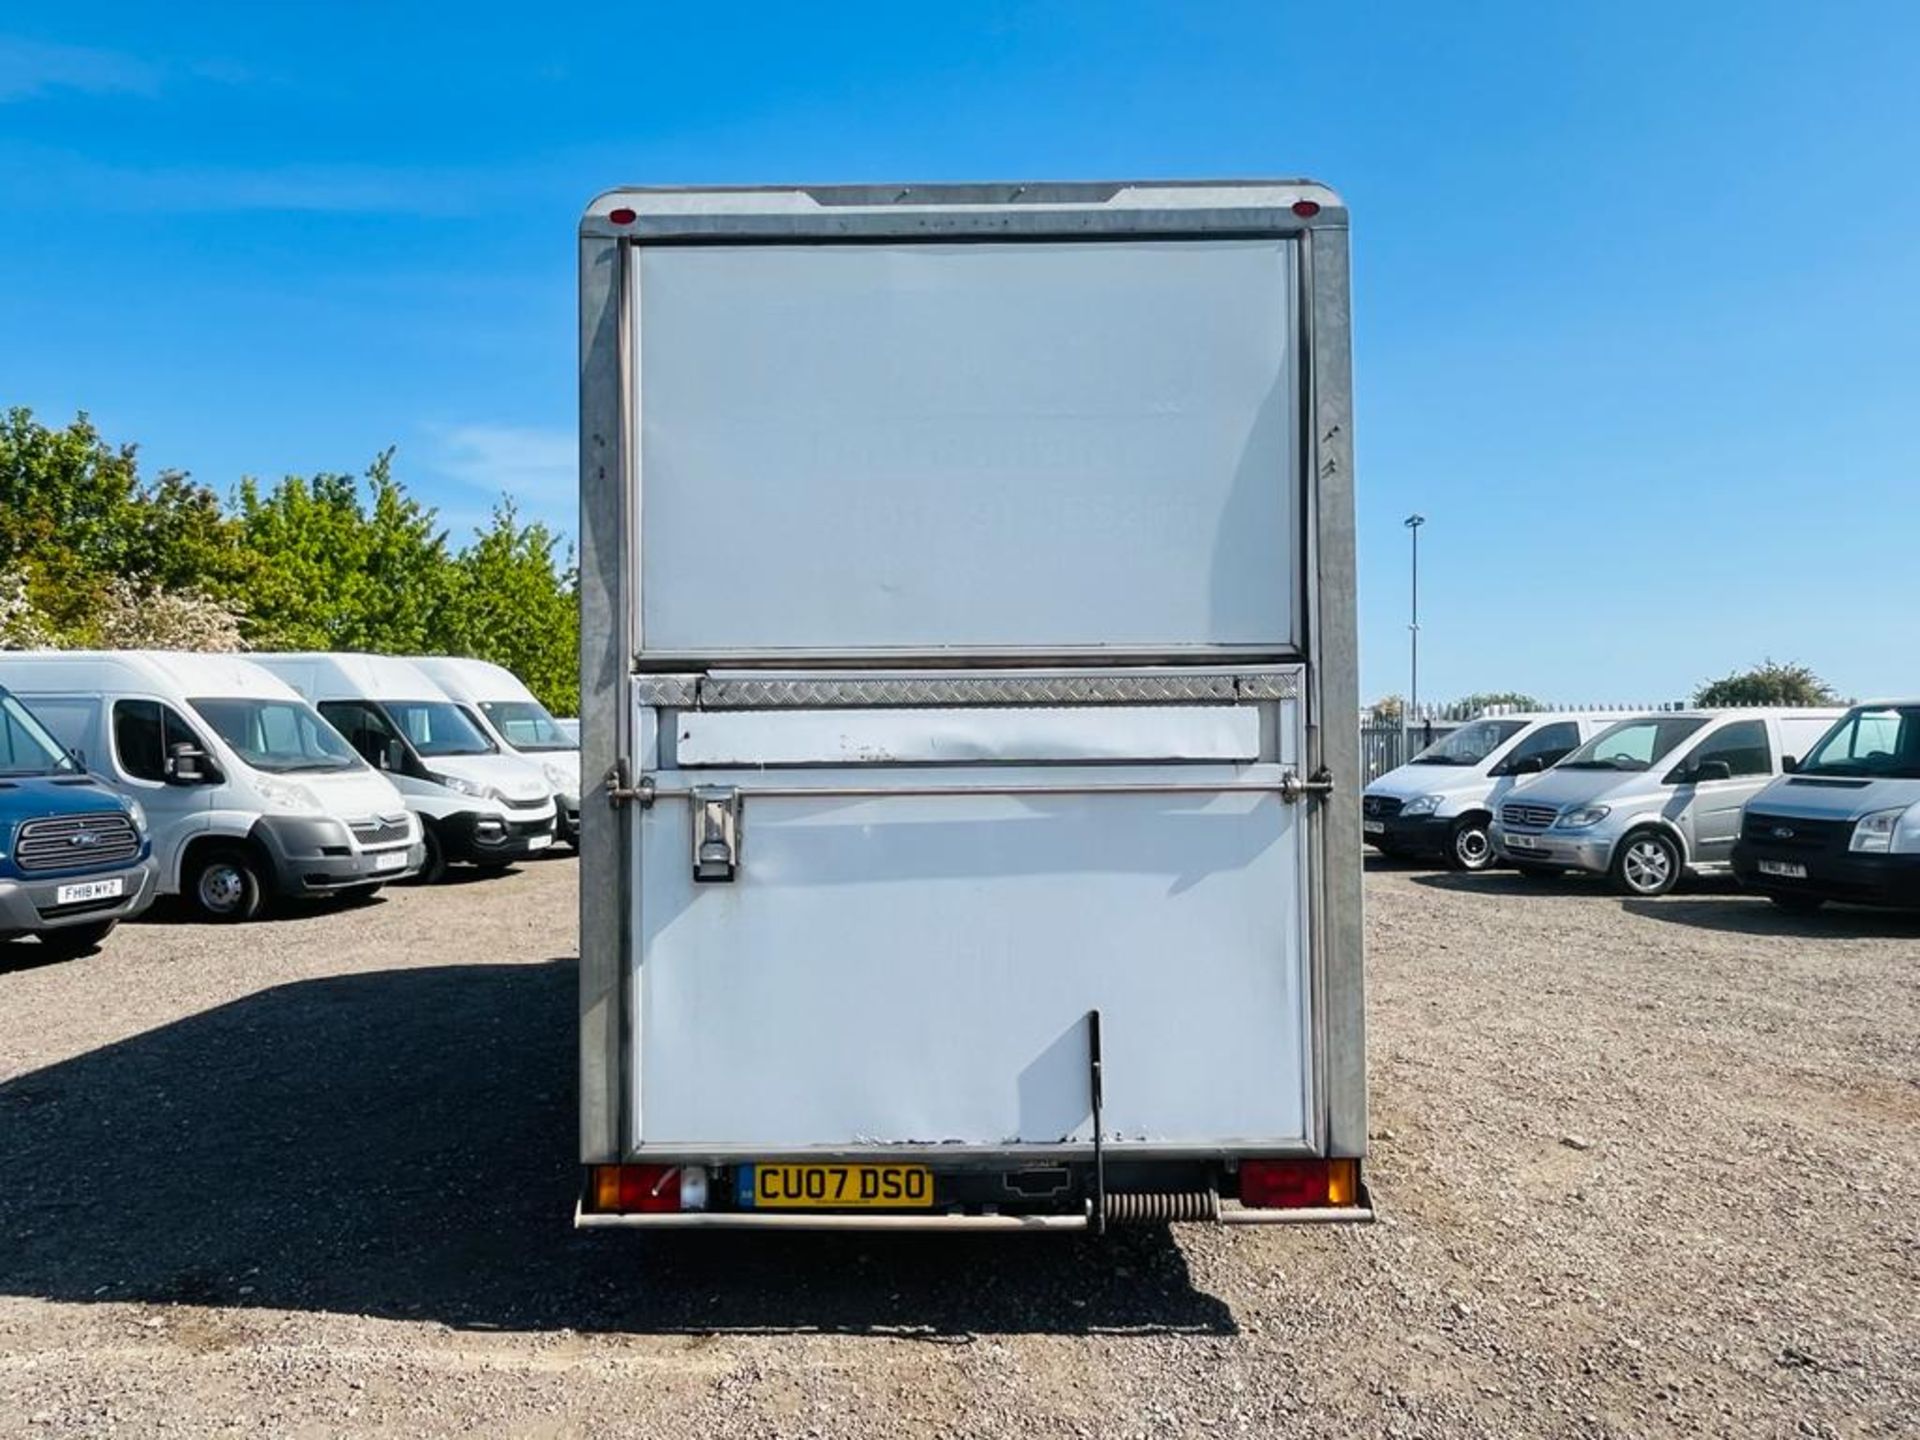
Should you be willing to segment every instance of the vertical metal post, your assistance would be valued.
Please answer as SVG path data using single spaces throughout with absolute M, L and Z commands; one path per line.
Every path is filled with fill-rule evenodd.
M 1411 544 L 1411 578 L 1410 657 L 1411 663 L 1410 694 L 1404 711 L 1402 763 L 1412 758 L 1412 727 L 1419 708 L 1418 647 L 1420 629 L 1418 603 L 1418 538 L 1420 529 L 1425 523 L 1425 516 L 1414 512 L 1402 523 L 1410 530 Z
M 1091 1225 L 1094 1233 L 1103 1235 L 1106 1229 L 1107 1211 L 1104 1165 L 1103 1080 L 1103 1063 L 1100 1013 L 1096 1008 L 1087 1014 L 1089 1076 L 1089 1092 L 1093 1137 L 1094 1168 Z

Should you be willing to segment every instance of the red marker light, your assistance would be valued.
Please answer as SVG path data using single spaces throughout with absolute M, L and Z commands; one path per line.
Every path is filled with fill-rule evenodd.
M 611 223 L 622 226 L 632 224 L 637 218 L 636 212 L 632 208 L 621 207 L 608 211 L 608 218 Z
M 1318 202 L 1306 198 L 1292 202 L 1291 209 L 1294 214 L 1302 218 L 1311 218 L 1317 215 L 1322 208 Z

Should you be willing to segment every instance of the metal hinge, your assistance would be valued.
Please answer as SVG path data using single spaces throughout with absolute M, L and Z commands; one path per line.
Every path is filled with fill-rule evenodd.
M 642 809 L 652 808 L 655 798 L 655 781 L 651 775 L 643 775 L 635 786 L 628 786 L 625 762 L 617 762 L 606 774 L 604 785 L 605 794 L 610 807 L 619 808 L 630 802 L 638 804 Z
M 1309 796 L 1323 796 L 1331 794 L 1334 789 L 1334 781 L 1330 771 L 1323 767 L 1305 780 L 1290 770 L 1282 779 L 1280 793 L 1283 800 L 1288 803 L 1296 803 Z

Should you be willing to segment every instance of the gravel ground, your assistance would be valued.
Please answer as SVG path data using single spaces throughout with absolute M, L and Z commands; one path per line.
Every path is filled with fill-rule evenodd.
M 574 863 L 555 859 L 512 874 L 239 929 L 141 923 L 81 962 L 37 966 L 29 946 L 0 947 L 0 1434 L 765 1436 L 1914 1434 L 1920 1399 L 1920 920 L 1839 911 L 1801 919 L 1730 892 L 1624 904 L 1588 886 L 1369 870 L 1375 1149 L 1369 1177 L 1384 1220 L 1370 1228 L 1129 1231 L 1103 1244 L 1060 1237 L 584 1236 L 571 1232 Z

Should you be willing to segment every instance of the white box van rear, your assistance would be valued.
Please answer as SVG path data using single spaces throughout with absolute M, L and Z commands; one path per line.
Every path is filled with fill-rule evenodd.
M 1123 1220 L 1368 1218 L 1359 855 L 1346 213 L 1335 194 L 1310 182 L 610 191 L 581 224 L 583 655 L 581 1225 L 1094 1230 Z

